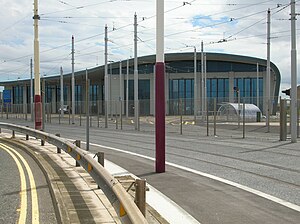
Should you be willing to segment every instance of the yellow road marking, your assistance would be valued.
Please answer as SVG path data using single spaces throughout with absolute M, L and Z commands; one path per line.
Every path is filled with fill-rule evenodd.
M 18 223 L 19 224 L 24 224 L 26 223 L 27 207 L 27 197 L 26 184 L 26 180 L 24 171 L 21 164 L 15 155 L 10 151 L 4 147 L 0 146 L 0 148 L 1 148 L 9 154 L 14 160 L 18 168 L 20 176 L 21 184 L 20 199 L 21 197 L 20 204 L 20 209 L 18 209 L 20 212 Z
M 10 147 L 1 143 L 0 144 L 1 146 L 6 148 L 9 150 L 13 151 L 20 159 L 23 163 L 27 171 L 30 182 L 31 191 L 32 207 L 32 224 L 39 224 L 39 213 L 38 198 L 37 193 L 36 186 L 33 174 L 30 167 L 27 162 L 22 155 L 17 152 L 17 151 Z

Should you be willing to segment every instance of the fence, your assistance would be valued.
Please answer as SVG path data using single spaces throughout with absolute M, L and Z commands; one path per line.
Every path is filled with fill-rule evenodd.
M 235 126 L 240 127 L 243 121 L 243 104 L 245 101 L 245 117 L 246 127 L 251 128 L 249 123 L 255 123 L 262 127 L 266 122 L 267 115 L 264 110 L 260 113 L 254 104 L 247 103 L 252 102 L 257 98 L 250 98 L 242 97 L 239 99 L 234 98 L 233 102 L 229 103 L 227 98 L 222 98 L 207 98 L 202 106 L 201 101 L 194 101 L 194 99 L 171 99 L 166 101 L 166 122 L 167 132 L 181 132 L 182 127 L 178 127 L 183 125 L 183 133 L 188 126 L 191 135 L 197 132 L 204 133 L 195 129 L 195 126 L 202 127 L 216 123 L 217 128 L 233 129 Z M 92 127 L 103 127 L 107 128 L 145 130 L 154 131 L 155 117 L 155 108 L 154 101 L 148 100 L 139 100 L 139 116 L 137 121 L 134 116 L 134 101 L 125 101 L 118 100 L 107 102 L 108 117 L 105 116 L 105 105 L 104 101 L 91 101 L 89 105 L 90 116 L 89 117 L 89 125 Z M 67 124 L 74 124 L 82 126 L 86 125 L 86 115 L 85 102 L 80 101 L 75 103 L 75 111 L 74 122 L 72 119 L 72 108 L 69 107 L 62 116 L 59 111 L 60 103 L 46 103 L 44 113 L 44 123 Z M 2 119 L 14 118 L 27 120 L 29 119 L 33 120 L 30 113 L 31 105 L 18 104 L 8 105 L 2 105 L 0 109 Z M 280 105 L 272 104 L 272 109 L 269 116 L 269 121 L 274 128 L 268 131 L 279 133 L 279 128 L 280 113 Z M 287 121 L 289 125 L 289 100 L 287 100 Z M 258 103 L 262 102 L 266 102 L 266 99 L 260 99 Z M 300 103 L 298 103 L 298 115 L 300 111 Z M 136 122 L 139 122 L 138 129 L 136 129 Z M 66 102 L 66 105 L 71 105 L 71 102 Z M 247 108 L 251 106 L 256 109 Z M 194 111 L 195 107 L 196 113 Z

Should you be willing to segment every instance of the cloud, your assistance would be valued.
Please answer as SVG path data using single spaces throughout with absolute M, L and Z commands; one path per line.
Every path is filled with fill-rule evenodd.
M 71 0 L 48 0 L 39 2 L 39 12 L 41 19 L 39 23 L 40 35 L 40 60 L 41 74 L 53 75 L 59 73 L 59 67 L 63 66 L 65 72 L 71 72 L 71 36 L 75 35 L 75 70 L 88 68 L 104 63 L 104 26 L 108 24 L 109 34 L 109 60 L 124 60 L 133 55 L 133 20 L 135 12 L 138 17 L 138 55 L 155 54 L 155 0 Z M 214 0 L 208 2 L 197 0 L 183 6 L 183 0 L 165 0 L 165 52 L 172 52 L 193 51 L 187 46 L 196 46 L 199 50 L 202 39 L 205 44 L 205 50 L 211 52 L 221 52 L 244 55 L 262 58 L 266 59 L 266 23 L 267 9 L 271 7 L 272 17 L 272 45 L 271 60 L 277 65 L 282 75 L 282 86 L 290 86 L 290 34 L 289 7 L 283 7 L 291 1 L 285 0 L 274 1 L 270 0 L 261 1 L 255 0 L 246 2 L 241 0 L 230 1 Z M 29 77 L 29 61 L 33 54 L 33 24 L 32 15 L 33 9 L 32 0 L 2 0 L 1 5 L 7 10 L 0 15 L 0 79 L 5 80 L 9 78 L 20 77 L 24 78 Z M 282 5 L 277 9 L 277 4 Z M 300 25 L 297 21 L 298 30 Z

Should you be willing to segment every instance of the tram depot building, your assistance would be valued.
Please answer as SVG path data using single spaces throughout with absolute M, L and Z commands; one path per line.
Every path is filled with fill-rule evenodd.
M 200 115 L 203 110 L 205 102 L 210 111 L 213 99 L 217 100 L 218 105 L 225 103 L 237 103 L 238 99 L 242 102 L 256 105 L 265 115 L 267 100 L 266 92 L 267 74 L 267 61 L 262 59 L 244 56 L 219 53 L 206 53 L 206 63 L 201 63 L 201 53 L 197 54 L 196 65 L 194 58 L 194 53 L 174 53 L 165 55 L 165 83 L 166 115 L 176 115 L 180 113 L 187 115 L 194 115 L 194 109 L 196 115 Z M 134 116 L 134 59 L 108 64 L 108 91 L 109 113 L 116 113 L 117 105 L 122 104 L 123 112 L 130 116 Z M 85 70 L 75 72 L 75 113 L 85 113 L 86 87 L 86 73 L 90 82 L 89 93 L 90 109 L 92 113 L 104 114 L 105 90 L 105 72 L 104 65 Z M 154 73 L 155 55 L 138 57 L 138 86 L 139 112 L 141 116 L 153 115 L 155 103 L 155 77 Z M 1 81 L 0 85 L 4 86 L 3 97 L 3 106 L 12 105 L 27 105 L 26 110 L 30 113 L 31 92 L 30 88 L 31 78 L 23 80 Z M 58 113 L 61 102 L 61 76 L 57 75 L 41 77 L 42 92 L 46 94 L 44 98 L 51 113 Z M 270 97 L 271 111 L 275 112 L 277 106 L 281 76 L 277 67 L 271 62 L 270 83 Z M 63 97 L 64 105 L 71 106 L 71 74 L 63 74 Z M 201 64 L 207 64 L 205 68 L 201 68 Z M 206 71 L 203 78 L 202 71 Z M 196 68 L 196 80 L 195 77 L 195 66 Z

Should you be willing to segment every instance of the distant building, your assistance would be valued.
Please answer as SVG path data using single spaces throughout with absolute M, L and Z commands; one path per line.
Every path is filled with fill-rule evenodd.
M 166 114 L 171 115 L 182 113 L 185 114 L 194 114 L 194 108 L 199 116 L 205 106 L 201 106 L 207 101 L 209 110 L 212 110 L 213 100 L 215 97 L 219 104 L 226 102 L 234 103 L 238 102 L 238 93 L 242 102 L 256 104 L 265 114 L 266 96 L 266 70 L 267 60 L 244 56 L 219 53 L 206 53 L 207 59 L 207 81 L 202 85 L 201 68 L 201 53 L 197 52 L 197 84 L 194 83 L 194 53 L 174 53 L 165 55 L 166 69 Z M 147 115 L 154 114 L 155 80 L 154 75 L 155 55 L 138 57 L 140 115 Z M 120 62 L 115 62 L 108 65 L 109 84 L 108 88 L 110 102 L 108 107 L 109 113 L 113 114 L 120 110 L 118 105 L 122 104 L 124 114 L 127 104 L 126 100 L 127 70 L 126 61 L 121 61 L 122 65 L 122 75 L 120 83 Z M 99 66 L 88 70 L 88 76 L 90 80 L 90 89 L 91 112 L 96 114 L 98 110 L 100 114 L 104 114 L 104 66 Z M 11 92 L 11 104 L 19 104 L 30 103 L 30 79 L 0 82 L 0 86 L 4 86 L 5 90 Z M 50 111 L 57 112 L 60 106 L 60 75 L 44 77 L 46 85 L 46 102 Z M 75 113 L 83 113 L 85 110 L 84 106 L 85 96 L 85 70 L 75 72 L 75 96 L 76 104 Z M 281 76 L 277 67 L 271 62 L 271 78 L 270 82 L 272 109 L 274 114 L 277 105 Z M 129 66 L 128 95 L 129 98 L 128 105 L 129 115 L 133 115 L 134 108 L 133 67 L 133 59 L 129 59 Z M 63 96 L 65 105 L 71 105 L 71 74 L 65 74 Z M 194 104 L 194 87 L 197 86 L 196 107 Z M 207 100 L 202 95 L 202 86 L 206 92 Z

